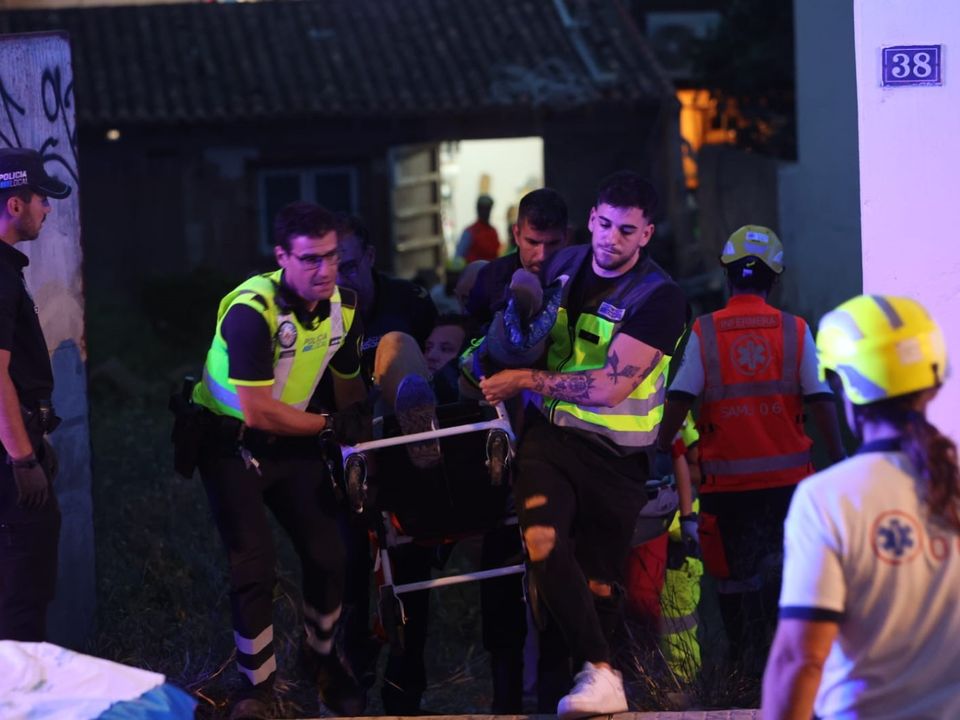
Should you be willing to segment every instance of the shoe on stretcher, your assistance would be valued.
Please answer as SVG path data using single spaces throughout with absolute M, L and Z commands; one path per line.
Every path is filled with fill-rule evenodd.
M 394 411 L 403 434 L 407 435 L 435 430 L 439 428 L 436 412 L 437 401 L 433 391 L 426 379 L 419 375 L 409 375 L 402 380 L 397 389 Z M 425 469 L 437 466 L 441 460 L 441 453 L 438 439 L 430 439 L 404 445 L 414 467 Z

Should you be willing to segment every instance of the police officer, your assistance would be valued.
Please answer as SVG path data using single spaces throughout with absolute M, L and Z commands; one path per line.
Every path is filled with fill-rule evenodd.
M 267 717 L 276 670 L 271 607 L 275 580 L 275 552 L 266 513 L 268 507 L 290 536 L 302 563 L 305 635 L 304 659 L 315 674 L 322 701 L 336 714 L 359 715 L 364 706 L 363 693 L 333 651 L 333 635 L 341 610 L 344 580 L 344 547 L 337 529 L 335 493 L 319 451 L 318 434 L 331 430 L 340 441 L 354 444 L 366 434 L 363 414 L 354 404 L 365 400 L 366 392 L 360 374 L 361 327 L 355 292 L 339 288 L 335 283 L 339 256 L 334 216 L 320 206 L 296 202 L 280 210 L 274 225 L 275 254 L 280 270 L 251 278 L 227 294 L 220 303 L 215 336 L 206 359 L 202 380 L 193 391 L 193 402 L 205 409 L 208 422 L 198 464 L 214 516 L 229 557 L 232 609 L 238 668 L 244 677 L 244 687 L 233 707 L 231 718 Z M 322 374 L 330 369 L 337 408 L 350 408 L 333 416 L 305 411 Z
M 833 461 L 844 457 L 832 392 L 818 377 L 814 340 L 805 320 L 770 306 L 766 299 L 784 268 L 783 244 L 770 228 L 747 224 L 730 235 L 721 255 L 731 297 L 725 308 L 696 319 L 679 368 L 670 385 L 660 439 L 661 447 L 669 444 L 698 396 L 702 401 L 699 414 L 704 557 L 708 570 L 716 579 L 721 610 L 731 645 L 731 657 L 737 662 L 746 659 L 748 672 L 764 659 L 775 620 L 783 523 L 796 483 L 813 472 L 810 453 L 812 441 L 804 432 L 804 406 L 810 409 Z
M 664 397 L 666 368 L 686 320 L 686 301 L 680 288 L 644 252 L 653 235 L 657 197 L 652 185 L 635 173 L 624 170 L 603 180 L 589 217 L 592 244 L 561 250 L 544 269 L 544 284 L 561 283 L 563 287 L 560 310 L 547 342 L 546 369 L 508 369 L 481 380 L 480 385 L 488 402 L 502 401 L 524 390 L 533 393 L 538 406 L 529 419 L 517 454 L 515 492 L 520 522 L 536 587 L 565 636 L 572 655 L 585 662 L 573 688 L 556 708 L 560 719 L 627 711 L 621 675 L 612 668 L 610 640 L 619 618 L 620 602 L 615 588 L 622 583 L 624 567 L 638 514 L 645 501 L 643 485 L 649 474 Z
M 465 305 L 465 313 L 479 324 L 489 324 L 497 311 L 504 310 L 509 298 L 508 292 L 512 276 L 521 268 L 539 277 L 545 263 L 567 243 L 567 208 L 563 197 L 552 188 L 540 188 L 526 194 L 520 201 L 516 223 L 511 228 L 517 251 L 498 258 L 479 268 Z
M 519 204 L 517 218 L 511 229 L 517 251 L 491 261 L 479 269 L 465 305 L 465 311 L 478 326 L 487 328 L 497 313 L 505 309 L 511 296 L 511 282 L 516 272 L 522 269 L 539 278 L 543 266 L 567 243 L 568 213 L 564 198 L 552 188 L 539 188 L 524 195 Z M 490 653 L 493 700 L 491 711 L 495 714 L 521 714 L 522 708 L 524 663 L 523 646 L 526 629 L 526 612 L 520 580 L 513 575 L 485 581 L 480 585 L 484 647 Z M 570 684 L 569 658 L 555 623 L 549 623 L 537 639 L 539 649 L 537 681 L 538 712 L 551 713 Z M 481 564 L 484 569 L 505 565 L 522 552 L 518 534 L 512 526 L 492 530 L 485 535 L 481 553 Z M 473 396 L 476 379 L 471 376 L 471 363 L 464 363 L 463 391 L 466 396 Z M 522 410 L 513 413 L 514 431 L 521 431 Z
M 51 486 L 56 462 L 51 446 L 43 438 L 57 423 L 50 404 L 53 387 L 53 377 L 47 346 L 41 330 L 37 308 L 26 287 L 22 271 L 30 260 L 13 246 L 18 243 L 37 239 L 47 215 L 52 211 L 48 198 L 64 199 L 72 188 L 46 173 L 40 153 L 28 149 L 0 148 L 0 265 L 0 440 L 4 456 L 0 460 L 0 640 L 45 641 L 47 607 L 54 595 L 61 514 Z

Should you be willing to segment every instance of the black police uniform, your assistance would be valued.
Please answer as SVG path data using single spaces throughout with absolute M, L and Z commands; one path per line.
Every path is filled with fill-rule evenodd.
M 364 319 L 364 339 L 362 347 L 363 368 L 368 377 L 372 376 L 375 353 L 382 336 L 390 332 L 403 332 L 413 337 L 422 349 L 437 320 L 437 310 L 427 291 L 410 281 L 391 277 L 374 271 L 375 300 L 373 309 Z
M 522 265 L 518 251 L 491 261 L 479 271 L 466 302 L 466 314 L 481 326 L 486 326 L 492 321 L 495 314 L 506 307 L 509 297 L 509 286 L 513 275 Z
M 47 605 L 53 600 L 57 567 L 57 551 L 61 519 L 56 497 L 52 492 L 49 500 L 39 510 L 19 507 L 17 490 L 6 450 L 2 450 L 0 465 L 0 640 L 45 641 Z M 9 373 L 22 407 L 29 438 L 37 458 L 48 466 L 52 458 L 45 456 L 44 432 L 53 428 L 42 419 L 50 416 L 50 400 L 53 389 L 53 375 L 46 342 L 41 329 L 37 308 L 25 285 L 23 271 L 30 261 L 26 256 L 8 244 L 0 242 L 0 349 L 11 352 Z

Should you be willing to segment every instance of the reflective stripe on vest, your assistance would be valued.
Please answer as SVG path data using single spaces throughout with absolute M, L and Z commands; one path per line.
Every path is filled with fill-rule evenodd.
M 708 314 L 700 318 L 700 339 L 704 355 L 707 380 L 703 395 L 704 401 L 713 402 L 728 399 L 774 395 L 799 395 L 800 389 L 796 371 L 798 360 L 798 340 L 796 322 L 793 316 L 786 313 L 781 313 L 781 325 L 783 336 L 783 358 L 782 369 L 779 381 L 729 383 L 725 384 L 722 377 L 721 362 L 717 332 L 713 316 Z
M 274 348 L 274 364 L 273 381 L 260 384 L 271 384 L 271 396 L 300 410 L 305 410 L 324 372 L 352 324 L 355 309 L 342 307 L 339 288 L 335 289 L 329 301 L 330 314 L 315 327 L 305 328 L 293 313 L 281 313 L 276 301 L 276 293 L 279 287 L 281 270 L 250 279 L 224 297 L 219 307 L 216 333 L 204 367 L 203 379 L 194 392 L 194 401 L 217 413 L 244 420 L 235 385 L 229 381 L 229 360 L 226 344 L 221 333 L 221 324 L 228 311 L 236 305 L 243 304 L 258 312 L 268 325 Z
M 660 630 L 662 635 L 677 634 L 696 629 L 698 625 L 698 613 L 693 613 L 674 617 L 667 614 L 667 608 L 662 608 L 663 614 L 661 615 Z
M 654 444 L 663 414 L 665 393 L 666 372 L 670 358 L 664 355 L 655 367 L 640 383 L 625 400 L 612 407 L 586 406 L 547 397 L 541 400 L 553 423 L 559 426 L 583 430 L 603 435 L 620 447 L 629 448 L 643 448 Z M 609 348 L 618 325 L 608 319 L 582 312 L 577 320 L 571 347 L 567 311 L 561 307 L 551 333 L 551 343 L 547 363 L 548 369 L 555 372 L 571 373 L 602 368 L 606 365 Z
M 718 475 L 732 475 L 767 472 L 775 472 L 804 467 L 811 463 L 811 455 L 809 450 L 791 454 L 731 460 L 702 460 L 700 464 L 703 472 L 707 474 Z

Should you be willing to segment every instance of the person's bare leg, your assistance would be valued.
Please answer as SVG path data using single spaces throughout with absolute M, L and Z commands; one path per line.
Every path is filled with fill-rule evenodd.
M 393 412 L 398 387 L 403 379 L 410 375 L 419 375 L 428 381 L 430 376 L 423 354 L 415 339 L 406 333 L 390 332 L 382 336 L 377 348 L 374 363 L 374 381 L 380 387 L 387 409 Z
M 438 427 L 436 415 L 436 399 L 429 384 L 430 375 L 421 351 L 413 338 L 403 333 L 391 332 L 381 338 L 375 357 L 374 377 L 381 389 L 385 406 L 393 411 L 404 435 L 425 432 Z M 439 442 L 435 439 L 407 444 L 406 449 L 412 463 L 417 467 L 423 469 L 437 465 L 441 459 Z

